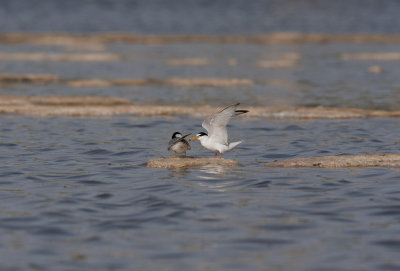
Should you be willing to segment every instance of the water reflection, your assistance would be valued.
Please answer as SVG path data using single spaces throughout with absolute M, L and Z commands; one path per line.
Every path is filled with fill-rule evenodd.
M 232 168 L 218 165 L 208 165 L 200 168 L 200 172 L 208 174 L 207 176 L 204 175 L 198 177 L 205 179 L 218 179 L 222 177 L 226 177 L 226 176 L 228 172 L 232 172 Z
M 25 254 L 26 258 L 40 264 L 50 260 L 62 263 L 61 270 L 72 266 L 77 261 L 61 256 L 85 247 L 90 253 L 87 260 L 82 260 L 78 270 L 100 270 L 110 262 L 121 262 L 128 271 L 134 261 L 144 265 L 159 255 L 183 255 L 187 264 L 180 269 L 185 270 L 197 263 L 212 262 L 211 270 L 232 270 L 223 264 L 237 261 L 243 270 L 271 269 L 271 261 L 278 259 L 284 264 L 292 263 L 295 257 L 296 270 L 310 270 L 311 263 L 318 266 L 337 256 L 337 252 L 349 246 L 348 257 L 358 259 L 376 255 L 366 266 L 356 262 L 362 270 L 371 270 L 368 265 L 379 266 L 398 255 L 398 243 L 387 241 L 398 235 L 399 217 L 399 171 L 395 169 L 362 169 L 344 170 L 264 168 L 265 156 L 277 155 L 274 159 L 281 159 L 288 155 L 296 157 L 315 156 L 324 148 L 334 154 L 375 152 L 382 143 L 389 149 L 398 139 L 400 128 L 395 119 L 361 120 L 276 121 L 256 120 L 237 121 L 231 128 L 233 133 L 248 131 L 243 147 L 228 155 L 244 166 L 228 167 L 213 165 L 196 168 L 166 169 L 150 169 L 144 164 L 150 157 L 167 155 L 164 138 L 155 139 L 148 136 L 153 134 L 170 135 L 171 126 L 198 127 L 199 119 L 179 118 L 161 122 L 142 119 L 137 123 L 150 123 L 137 128 L 135 119 L 115 120 L 111 119 L 93 120 L 54 118 L 39 122 L 26 118 L 14 118 L 7 121 L 8 131 L 2 131 L 1 137 L 4 142 L 21 142 L 16 146 L 1 143 L 0 186 L 0 234 L 7 240 L 19 234 L 24 236 L 18 249 L 8 245 L 6 255 Z M 359 141 L 353 150 L 354 143 L 347 139 L 352 136 L 367 138 L 379 138 L 382 142 Z M 25 265 L 11 258 L 12 270 L 25 270 Z M 335 270 L 348 269 L 348 261 L 338 260 Z M 182 245 L 186 247 L 202 247 L 198 252 L 195 248 L 188 255 L 179 250 Z M 37 251 L 55 251 L 42 259 L 37 258 Z M 259 261 L 251 259 L 255 249 L 260 254 Z M 90 138 L 98 140 L 95 146 L 86 144 Z M 145 269 L 160 269 L 160 262 L 153 261 L 154 267 Z M 104 258 L 104 251 L 120 251 Z M 32 152 L 32 147 L 36 150 L 51 148 L 55 150 Z M 360 134 L 360 129 L 369 130 L 368 135 Z M 269 126 L 267 130 L 250 128 Z M 124 123 L 117 130 L 114 123 Z M 22 126 L 30 131 L 20 132 Z M 92 237 L 102 237 L 88 242 Z
M 170 178 L 178 180 L 182 180 L 187 178 L 190 173 L 190 169 L 188 168 L 171 168 L 173 169 L 169 169 L 168 178 Z

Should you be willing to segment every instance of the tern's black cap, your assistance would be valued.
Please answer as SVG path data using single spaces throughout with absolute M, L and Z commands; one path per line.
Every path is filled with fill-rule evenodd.
M 196 136 L 200 137 L 203 136 L 207 136 L 207 134 L 203 132 L 199 132 Z
M 172 136 L 172 139 L 179 137 L 182 137 L 182 134 L 179 132 L 174 132 Z

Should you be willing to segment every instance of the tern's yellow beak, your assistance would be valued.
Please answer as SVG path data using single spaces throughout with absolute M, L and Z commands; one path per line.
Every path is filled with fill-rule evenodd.
M 195 140 L 199 138 L 200 137 L 196 136 L 192 138 L 190 138 L 190 142 L 191 141 Z

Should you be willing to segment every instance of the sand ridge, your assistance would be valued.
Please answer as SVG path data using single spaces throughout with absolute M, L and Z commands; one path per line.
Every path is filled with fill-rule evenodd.
M 211 113 L 215 112 L 220 108 L 207 105 L 179 106 L 175 105 L 140 105 L 132 103 L 129 99 L 114 97 L 82 96 L 32 96 L 0 95 L 0 114 L 12 114 L 25 116 L 48 117 L 54 117 L 58 116 L 69 117 L 110 117 L 120 115 L 129 115 L 164 118 L 179 116 L 186 116 L 196 118 L 203 118 L 208 117 Z M 316 107 L 288 107 L 248 106 L 242 106 L 250 112 L 242 117 L 250 118 L 302 119 L 304 120 L 325 119 L 341 119 L 362 118 L 385 117 L 400 118 L 400 111 L 393 111 L 373 110 L 350 108 L 335 108 L 318 106 Z
M 301 167 L 310 168 L 355 168 L 378 167 L 400 167 L 400 154 L 363 154 L 359 155 L 333 156 L 327 156 L 304 158 L 296 158 L 273 162 L 265 164 L 266 167 L 272 167 L 295 168 Z
M 239 166 L 238 162 L 234 160 L 223 158 L 211 158 L 189 157 L 162 157 L 158 158 L 154 158 L 150 159 L 147 163 L 147 167 L 152 168 L 179 168 L 194 167 L 198 167 L 210 165 L 222 166 L 226 166 L 230 167 L 235 166 Z

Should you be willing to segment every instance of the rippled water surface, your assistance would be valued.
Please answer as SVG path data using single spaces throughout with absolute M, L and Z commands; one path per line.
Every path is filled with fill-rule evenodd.
M 170 78 L 205 78 L 250 80 L 253 84 L 213 85 L 191 85 L 151 84 L 140 86 L 72 87 L 64 83 L 44 84 L 24 84 L 0 85 L 1 94 L 52 96 L 50 95 L 75 95 L 116 96 L 126 98 L 137 104 L 200 105 L 208 104 L 219 106 L 239 101 L 245 105 L 268 106 L 313 106 L 318 105 L 338 107 L 350 107 L 370 109 L 399 110 L 400 100 L 400 84 L 398 78 L 400 70 L 395 60 L 345 60 L 341 56 L 347 54 L 368 53 L 380 55 L 398 52 L 398 44 L 348 44 L 344 43 L 316 44 L 227 44 L 180 43 L 157 45 L 125 44 L 110 44 L 102 52 L 79 50 L 75 51 L 53 46 L 36 46 L 29 44 L 0 44 L 0 51 L 9 55 L 20 53 L 74 54 L 85 53 L 113 54 L 122 57 L 121 61 L 92 62 L 62 61 L 22 61 L 8 60 L 0 62 L 0 73 L 11 74 L 54 74 L 65 80 L 89 79 L 94 78 L 107 80 L 120 79 L 144 79 L 149 78 L 158 81 Z M 169 61 L 183 60 L 198 59 L 208 62 L 204 65 L 171 65 Z M 294 56 L 295 60 L 288 66 L 262 67 L 263 62 L 271 63 L 287 60 L 287 56 Z M 372 66 L 377 66 L 382 72 L 372 73 L 367 70 Z
M 89 119 L 1 117 L 0 144 L 0 245 L 2 270 L 289 270 L 398 270 L 400 266 L 397 255 L 400 249 L 399 229 L 400 187 L 400 173 L 398 169 L 374 168 L 338 170 L 266 168 L 263 163 L 285 158 L 348 154 L 398 152 L 400 125 L 396 119 L 326 120 L 310 121 L 252 120 L 235 119 L 230 128 L 232 138 L 242 138 L 247 140 L 232 152 L 223 155 L 228 158 L 238 159 L 242 166 L 233 168 L 209 167 L 182 169 L 149 169 L 144 166 L 149 158 L 168 155 L 166 145 L 169 135 L 176 130 L 198 132 L 201 120 L 184 118 L 154 119 L 128 117 L 109 119 Z M 204 156 L 212 155 L 193 142 L 189 155 Z
M 202 1 L 192 0 L 181 1 L 177 0 L 164 1 L 160 0 L 147 1 L 143 0 L 120 0 L 116 1 L 106 0 L 99 1 L 83 0 L 58 1 L 50 0 L 43 0 L 34 3 L 28 0 L 3 0 L 0 9 L 0 31 L 55 31 L 84 33 L 97 31 L 125 31 L 139 33 L 169 34 L 174 33 L 205 33 L 210 34 L 243 33 L 258 33 L 275 31 L 338 32 L 374 32 L 397 33 L 399 28 L 400 22 L 398 14 L 399 2 L 395 0 L 355 0 L 351 1 L 341 0 L 332 1 L 322 0 L 303 0 L 299 1 L 281 0 L 255 0 L 251 1 L 239 0 Z
M 243 143 L 223 157 L 238 160 L 242 166 L 230 168 L 215 166 L 181 169 L 152 169 L 145 167 L 148 159 L 168 155 L 167 144 L 173 132 L 196 133 L 202 131 L 200 119 L 182 117 L 161 119 L 130 116 L 116 116 L 112 118 L 34 118 L 1 114 L 0 119 L 0 271 L 50 270 L 175 270 L 238 270 L 243 271 L 274 270 L 329 271 L 400 270 L 400 172 L 398 168 L 322 169 L 268 168 L 265 163 L 289 158 L 376 153 L 400 153 L 400 123 L 398 118 L 372 118 L 343 120 L 235 119 L 229 126 L 231 140 L 244 139 Z M 56 84 L 0 83 L 0 93 L 25 96 L 105 96 L 126 98 L 134 104 L 165 105 L 206 105 L 221 106 L 240 101 L 243 109 L 250 106 L 322 106 L 390 110 L 400 110 L 400 87 L 397 43 L 295 43 L 291 44 L 219 43 L 178 43 L 158 44 L 118 43 L 98 44 L 94 47 L 56 42 L 52 44 L 0 43 L 0 74 L 52 74 L 61 78 Z M 397 33 L 399 28 L 399 3 L 395 1 L 145 1 L 7 1 L 0 6 L 0 31 L 91 33 L 106 31 L 152 34 L 238 34 L 243 35 L 284 31 L 331 33 Z M 112 54 L 120 60 L 93 62 L 82 61 L 20 60 L 15 54 L 33 55 L 34 54 Z M 71 87 L 69 81 L 93 78 L 105 80 L 151 78 L 155 83 L 141 86 Z M 241 79 L 251 83 L 225 86 L 209 84 L 191 85 L 161 84 L 167 78 L 192 78 Z M 194 141 L 189 155 L 205 157 L 213 155 Z M 362 60 L 342 56 L 366 52 L 374 57 Z M 200 60 L 201 65 L 181 65 L 188 60 Z M 394 53 L 395 58 L 387 59 L 387 53 Z

